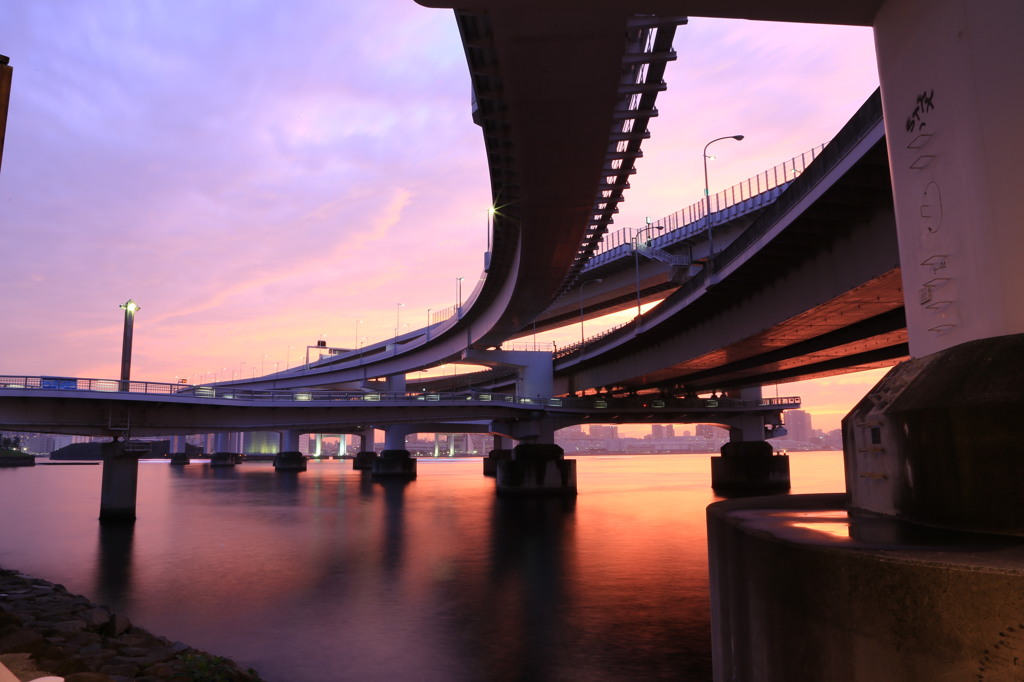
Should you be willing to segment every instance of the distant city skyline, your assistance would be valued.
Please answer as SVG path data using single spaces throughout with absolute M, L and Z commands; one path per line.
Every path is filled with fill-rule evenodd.
M 271 2 L 153 4 L 36 0 L 8 5 L 0 30 L 0 53 L 10 56 L 14 77 L 0 185 L 0 219 L 6 239 L 5 293 L 0 308 L 7 334 L 0 372 L 105 378 L 118 376 L 121 324 L 119 305 L 130 298 L 142 306 L 135 325 L 133 378 L 157 381 L 232 379 L 297 365 L 310 344 L 350 347 L 392 336 L 396 303 L 402 303 L 402 323 L 422 327 L 429 311 L 453 305 L 460 276 L 468 293 L 481 270 L 490 194 L 481 132 L 470 120 L 470 80 L 452 11 L 426 9 L 409 0 L 385 0 L 369 4 L 310 1 L 301 11 Z M 722 189 L 830 139 L 878 85 L 870 28 L 834 27 L 693 18 L 676 33 L 678 61 L 669 65 L 652 132 L 612 230 L 642 224 L 696 202 L 703 194 L 701 147 L 714 136 L 744 134 L 745 140 L 720 151 L 709 170 L 712 190 Z M 823 428 L 831 428 L 876 378 L 836 378 L 814 385 L 780 385 L 780 395 L 800 395 Z M 579 327 L 571 326 L 544 338 L 562 345 L 578 339 Z

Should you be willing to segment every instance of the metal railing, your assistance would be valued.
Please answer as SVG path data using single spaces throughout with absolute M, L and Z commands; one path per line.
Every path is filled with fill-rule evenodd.
M 659 219 L 642 228 L 623 228 L 606 234 L 590 260 L 594 265 L 610 259 L 600 257 L 620 247 L 629 246 L 631 251 L 633 241 L 641 232 L 646 237 L 645 241 L 660 245 L 684 239 L 704 231 L 709 224 L 714 225 L 727 221 L 773 202 L 790 183 L 821 153 L 825 145 L 820 145 L 715 194 L 710 196 L 711 218 L 707 220 L 707 202 L 702 199 L 669 215 Z
M 428 402 L 444 402 L 450 404 L 489 403 L 576 409 L 654 409 L 670 408 L 741 409 L 770 407 L 782 409 L 800 407 L 800 397 L 745 400 L 714 396 L 710 398 L 690 397 L 681 398 L 640 396 L 621 398 L 606 396 L 559 397 L 529 396 L 476 390 L 453 392 L 405 392 L 282 390 L 240 390 L 229 386 L 57 377 L 0 376 L 0 391 L 26 389 L 78 393 L 91 392 L 159 395 L 184 399 L 233 400 L 302 403 L 344 402 L 360 404 L 367 403 L 414 404 Z

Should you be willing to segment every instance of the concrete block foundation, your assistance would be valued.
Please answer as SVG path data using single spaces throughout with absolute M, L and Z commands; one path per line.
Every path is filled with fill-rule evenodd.
M 374 460 L 372 466 L 372 478 L 400 479 L 409 480 L 415 479 L 417 474 L 417 463 L 407 450 L 384 450 L 379 457 Z
M 775 455 L 770 444 L 764 441 L 727 442 L 721 449 L 721 456 L 711 458 L 712 487 L 715 492 L 725 496 L 742 495 L 762 495 L 788 492 L 791 486 L 789 459 L 788 455 Z
M 562 448 L 553 444 L 520 444 L 513 449 L 511 459 L 498 461 L 496 472 L 496 491 L 499 496 L 554 497 L 573 497 L 577 495 L 576 470 L 576 460 L 565 460 Z
M 307 460 L 306 456 L 299 452 L 295 451 L 279 452 L 275 457 L 274 462 L 274 467 L 276 471 L 294 471 L 298 472 L 307 470 Z
M 874 515 L 847 515 L 844 494 L 747 498 L 714 503 L 707 509 L 715 681 L 788 682 L 795 680 L 827 680 L 831 682 L 945 681 L 1021 679 L 1024 631 L 1024 539 L 929 529 Z

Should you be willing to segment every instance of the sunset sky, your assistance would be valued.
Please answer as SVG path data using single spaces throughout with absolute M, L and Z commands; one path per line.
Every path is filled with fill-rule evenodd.
M 0 25 L 0 53 L 10 57 L 14 78 L 0 182 L 0 238 L 4 259 L 2 314 L 5 330 L 0 373 L 108 378 L 118 375 L 123 314 L 117 306 L 131 297 L 142 307 L 136 319 L 132 378 L 160 381 L 230 378 L 297 364 L 309 344 L 350 347 L 364 336 L 371 343 L 393 335 L 399 301 L 402 326 L 423 327 L 427 312 L 454 304 L 456 276 L 474 281 L 482 269 L 489 187 L 482 135 L 470 119 L 470 81 L 452 11 L 426 9 L 409 0 L 376 0 L 372 3 L 314 0 L 297 5 L 259 0 L 132 2 L 108 0 L 34 0 L 5 4 Z M 661 217 L 702 198 L 701 149 L 713 137 L 743 133 L 745 141 L 719 143 L 709 172 L 712 191 L 725 188 L 830 139 L 878 85 L 870 29 L 693 19 L 675 35 L 679 60 L 669 65 L 656 119 L 613 229 L 644 224 L 644 216 Z M 801 395 L 818 428 L 833 428 L 879 372 L 779 387 L 780 395 Z M 565 340 L 577 339 L 577 327 L 564 331 Z

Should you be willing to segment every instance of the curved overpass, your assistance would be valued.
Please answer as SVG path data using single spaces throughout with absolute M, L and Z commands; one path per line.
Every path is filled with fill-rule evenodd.
M 558 297 L 574 290 L 586 268 L 622 199 L 660 90 L 664 64 L 675 57 L 670 44 L 680 17 L 633 16 L 617 6 L 579 7 L 568 1 L 556 10 L 522 11 L 520 5 L 494 1 L 455 11 L 473 84 L 473 118 L 481 127 L 488 156 L 495 213 L 488 263 L 465 307 L 428 327 L 355 351 L 342 351 L 313 365 L 236 383 L 250 388 L 355 387 L 369 379 L 398 375 L 459 359 L 468 348 L 496 347 L 557 307 Z M 890 364 L 907 354 L 887 167 L 882 140 L 880 107 L 874 106 L 856 125 L 871 127 L 871 141 L 855 140 L 854 148 L 826 152 L 844 157 L 824 178 L 809 172 L 792 185 L 811 188 L 812 197 L 791 191 L 723 252 L 715 254 L 715 277 L 700 273 L 680 287 L 664 286 L 670 298 L 631 326 L 556 361 L 556 394 L 606 386 L 634 393 L 636 389 L 706 390 L 800 378 Z M 833 272 L 805 273 L 798 294 L 814 288 L 821 295 L 807 299 L 783 288 L 764 293 L 789 306 L 773 303 L 771 316 L 760 315 L 765 303 L 750 305 L 751 290 L 779 280 L 779 267 L 795 273 L 807 262 L 805 246 L 850 249 L 837 238 L 858 234 L 858 248 L 873 258 L 806 265 Z M 868 23 L 861 2 L 815 11 L 833 23 Z M 593 286 L 588 315 L 626 305 L 627 292 L 613 297 Z M 865 229 L 852 229 L 850 217 L 881 216 Z M 722 334 L 717 330 L 741 324 L 753 331 Z M 860 193 L 851 203 L 843 194 Z M 653 3 L 663 10 L 673 3 Z
M 662 80 L 665 63 L 675 58 L 671 46 L 678 17 L 633 17 L 619 10 L 611 12 L 554 12 L 543 21 L 517 10 L 501 14 L 456 12 L 473 86 L 473 119 L 481 126 L 490 168 L 494 216 L 488 263 L 465 307 L 443 322 L 355 352 L 344 352 L 312 367 L 232 383 L 249 387 L 282 388 L 310 386 L 341 387 L 376 377 L 396 375 L 456 359 L 468 347 L 496 347 L 540 314 L 563 291 L 567 290 L 599 243 L 625 191 L 651 117 L 657 115 L 653 100 L 665 86 Z

